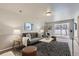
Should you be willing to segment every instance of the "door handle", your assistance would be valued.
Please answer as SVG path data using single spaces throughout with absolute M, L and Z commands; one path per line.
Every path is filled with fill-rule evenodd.
M 70 32 L 73 32 L 71 29 Z

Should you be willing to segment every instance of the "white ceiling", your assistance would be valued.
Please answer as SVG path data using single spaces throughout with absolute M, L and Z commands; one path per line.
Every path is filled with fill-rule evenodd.
M 30 3 L 27 3 L 23 4 L 25 3 L 20 3 L 14 4 L 16 3 L 12 4 L 12 3 L 7 4 L 3 3 L 5 4 L 0 4 L 0 22 L 3 22 L 5 24 L 11 25 L 15 25 L 19 26 L 16 24 L 21 24 L 22 23 L 30 20 L 30 22 L 36 22 L 34 21 L 38 22 L 49 21 L 53 20 L 51 21 L 58 19 L 62 19 L 71 18 L 71 16 L 74 12 L 75 13 L 76 10 L 79 10 L 78 8 L 79 4 L 59 4 L 55 3 L 54 5 L 54 3 L 50 4 L 46 3 L 38 3 L 36 4 L 32 3 L 34 4 Z M 52 15 L 48 17 L 48 16 L 45 15 L 45 12 L 48 10 L 46 9 L 50 9 L 52 11 Z M 23 10 L 22 11 L 20 14 L 19 10 Z
M 52 16 L 53 18 L 54 12 L 55 12 L 59 10 L 61 13 L 61 11 L 66 9 L 66 11 L 67 9 L 70 13 L 72 9 L 77 8 L 74 6 L 78 5 L 79 7 L 79 4 L 54 4 L 40 3 L 36 4 L 32 3 L 34 4 L 30 3 L 32 4 L 28 3 L 23 4 L 25 3 L 19 3 L 15 4 L 0 4 L 0 9 L 2 13 L 3 10 L 8 12 L 11 13 L 15 14 L 17 17 L 19 16 L 26 19 L 37 19 L 44 18 L 42 19 L 46 19 L 50 18 L 46 16 L 45 13 L 47 10 L 48 9 L 50 9 L 51 10 L 53 14 Z M 23 10 L 22 11 L 20 14 L 19 10 Z
M 44 12 L 46 12 L 47 8 L 50 8 L 50 4 L 28 4 L 28 3 L 27 4 L 0 4 L 0 8 L 9 11 L 10 12 L 16 13 L 26 17 L 30 16 L 30 17 L 37 16 L 38 17 L 40 14 L 42 15 Z M 19 10 L 22 10 L 22 12 L 20 13 Z M 41 13 L 42 13 L 42 14 Z

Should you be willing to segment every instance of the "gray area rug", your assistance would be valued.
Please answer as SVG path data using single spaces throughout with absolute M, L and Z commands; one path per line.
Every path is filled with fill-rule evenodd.
M 70 56 L 71 55 L 69 50 L 68 43 L 63 42 L 51 41 L 50 43 L 40 42 L 36 43 L 30 46 L 36 46 L 37 48 L 37 56 Z M 17 56 L 21 56 L 22 55 L 21 52 L 21 50 L 25 47 L 21 48 L 20 48 L 15 51 L 16 50 L 11 51 Z
M 70 56 L 70 51 L 69 50 L 68 43 L 62 42 L 53 41 L 49 43 L 41 42 L 34 44 L 32 45 L 35 46 L 36 46 L 38 50 L 37 51 L 37 55 L 40 56 Z

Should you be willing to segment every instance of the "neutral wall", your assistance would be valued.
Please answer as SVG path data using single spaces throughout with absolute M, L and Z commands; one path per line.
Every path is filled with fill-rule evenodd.
M 0 51 L 3 51 L 1 50 L 11 48 L 12 42 L 13 39 L 14 41 L 14 36 L 12 32 L 13 32 L 13 29 L 10 27 L 6 25 L 0 23 Z

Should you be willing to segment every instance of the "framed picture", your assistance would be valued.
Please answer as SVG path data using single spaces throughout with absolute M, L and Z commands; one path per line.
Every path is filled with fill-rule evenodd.
M 32 24 L 30 23 L 24 23 L 24 30 L 31 31 L 32 29 Z

